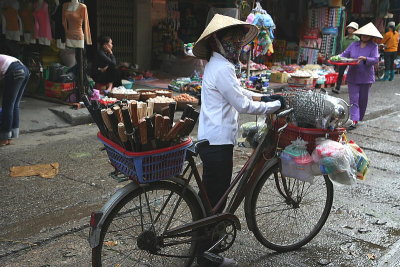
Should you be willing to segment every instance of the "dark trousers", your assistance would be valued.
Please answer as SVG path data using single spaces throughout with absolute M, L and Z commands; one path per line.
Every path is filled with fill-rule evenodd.
M 397 52 L 384 52 L 385 72 L 386 71 L 393 71 L 394 69 L 394 61 L 397 55 Z
M 339 66 L 338 69 L 338 77 L 336 85 L 336 90 L 339 91 L 343 80 L 343 76 L 345 71 L 347 67 L 348 66 Z
M 216 205 L 225 192 L 229 187 L 231 181 L 233 165 L 233 145 L 207 145 L 209 146 L 201 147 L 199 151 L 200 157 L 203 163 L 203 174 L 202 179 L 212 207 Z M 212 240 L 206 240 L 201 242 L 200 241 L 197 252 L 198 254 L 197 263 L 201 266 L 213 267 L 218 265 L 202 257 L 203 252 L 209 249 L 213 244 Z M 217 212 L 222 212 L 226 204 L 226 201 Z
M 121 74 L 120 70 L 114 67 L 109 67 L 105 72 L 97 71 L 99 70 L 94 71 L 92 79 L 97 83 L 113 83 L 113 87 L 117 87 L 122 85 L 121 78 Z
M 17 138 L 19 135 L 19 108 L 21 99 L 28 81 L 30 73 L 27 67 L 25 67 L 22 63 L 18 62 L 13 62 L 9 67 L 5 74 L 4 81 L 4 91 L 3 95 L 2 106 L 0 130 L 0 140 L 4 140 L 12 138 Z

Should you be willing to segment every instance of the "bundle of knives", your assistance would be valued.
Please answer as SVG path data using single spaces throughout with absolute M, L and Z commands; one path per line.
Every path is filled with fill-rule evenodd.
M 191 133 L 199 117 L 199 112 L 194 109 L 192 105 L 187 105 L 182 114 L 181 118 L 174 123 L 174 119 L 176 106 L 176 102 L 170 103 L 160 111 L 161 114 L 153 113 L 152 106 L 148 107 L 143 103 L 135 101 L 121 101 L 109 106 L 103 106 L 97 101 L 91 101 L 84 95 L 83 100 L 93 119 L 97 125 L 102 135 L 129 151 L 140 152 L 158 149 L 172 146 L 179 143 Z

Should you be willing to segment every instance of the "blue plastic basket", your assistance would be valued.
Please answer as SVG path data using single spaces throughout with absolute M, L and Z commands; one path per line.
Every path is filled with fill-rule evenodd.
M 147 183 L 161 180 L 180 174 L 185 160 L 186 150 L 192 143 L 191 138 L 176 146 L 145 152 L 131 152 L 124 149 L 98 133 L 98 137 L 105 146 L 107 153 L 112 165 L 120 172 L 139 182 L 140 183 Z

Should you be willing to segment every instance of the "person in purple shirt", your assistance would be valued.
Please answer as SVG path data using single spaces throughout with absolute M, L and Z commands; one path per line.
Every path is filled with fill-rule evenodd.
M 373 42 L 373 38 L 382 38 L 382 36 L 375 26 L 371 23 L 369 23 L 353 33 L 360 36 L 360 41 L 354 42 L 341 54 L 342 57 L 358 59 L 358 64 L 349 66 L 347 77 L 350 105 L 351 103 L 350 112 L 350 118 L 353 123 L 349 126 L 349 130 L 354 129 L 357 125 L 359 121 L 363 120 L 367 108 L 369 91 L 372 85 L 375 81 L 374 65 L 378 62 L 379 58 L 378 45 Z

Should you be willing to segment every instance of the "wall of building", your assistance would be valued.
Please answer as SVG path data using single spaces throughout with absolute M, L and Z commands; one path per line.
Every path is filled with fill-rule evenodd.
M 151 13 L 151 0 L 135 0 L 135 6 L 134 10 L 135 14 L 134 16 L 135 20 L 135 28 L 136 28 L 134 41 L 135 51 L 135 57 L 136 62 L 133 63 L 138 64 L 140 69 L 151 69 L 152 41 L 152 36 Z

